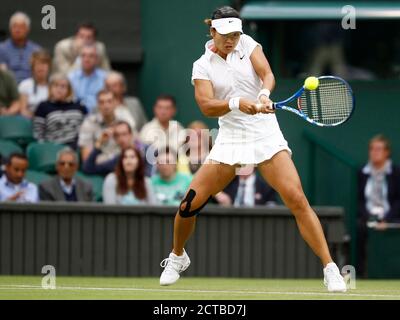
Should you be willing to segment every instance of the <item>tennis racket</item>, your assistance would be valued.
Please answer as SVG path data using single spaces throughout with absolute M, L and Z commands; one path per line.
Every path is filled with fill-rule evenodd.
M 317 78 L 319 84 L 317 88 L 313 90 L 306 89 L 306 85 L 299 89 L 297 92 L 287 99 L 279 102 L 273 103 L 273 108 L 285 110 L 294 113 L 310 123 L 317 126 L 326 127 L 337 126 L 347 121 L 351 116 L 354 110 L 355 104 L 354 96 L 351 88 L 345 80 L 335 76 L 322 76 Z M 297 99 L 297 108 L 287 106 L 288 103 Z

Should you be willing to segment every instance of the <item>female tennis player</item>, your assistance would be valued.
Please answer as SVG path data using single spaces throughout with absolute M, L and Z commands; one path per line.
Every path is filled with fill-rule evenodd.
M 213 13 L 212 18 L 206 21 L 210 27 L 211 40 L 206 43 L 204 54 L 193 64 L 192 79 L 195 89 L 195 98 L 203 114 L 210 117 L 219 117 L 219 132 L 214 145 L 204 163 L 194 177 L 175 217 L 173 250 L 168 257 L 162 261 L 161 266 L 165 268 L 160 277 L 160 285 L 169 285 L 174 283 L 180 278 L 180 273 L 188 268 L 190 260 L 184 248 L 186 242 L 194 230 L 196 216 L 205 205 L 210 197 L 221 191 L 234 177 L 238 166 L 251 164 L 256 165 L 264 179 L 279 193 L 285 204 L 293 213 L 302 236 L 323 263 L 324 283 L 330 291 L 346 292 L 346 284 L 331 256 L 318 218 L 305 197 L 297 171 L 291 159 L 291 151 L 280 130 L 269 96 L 275 85 L 274 76 L 260 45 L 249 36 L 242 33 L 242 22 L 237 11 L 230 7 L 226 6 L 218 9 Z

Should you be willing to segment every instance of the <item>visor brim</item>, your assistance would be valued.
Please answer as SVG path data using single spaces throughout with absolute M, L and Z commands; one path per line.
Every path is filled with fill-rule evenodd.
M 239 33 L 243 34 L 243 32 L 242 28 L 237 27 L 233 26 L 226 26 L 222 27 L 219 27 L 215 28 L 218 33 L 224 35 L 231 33 L 237 32 L 241 32 Z

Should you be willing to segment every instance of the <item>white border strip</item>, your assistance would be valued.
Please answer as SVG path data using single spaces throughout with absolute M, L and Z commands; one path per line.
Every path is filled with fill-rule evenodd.
M 162 292 L 175 293 L 173 292 L 182 293 L 208 293 L 227 294 L 260 295 L 292 295 L 325 296 L 360 297 L 395 298 L 400 299 L 400 292 L 398 295 L 392 294 L 385 294 L 351 293 L 340 293 L 318 292 L 293 292 L 271 291 L 237 291 L 215 290 L 201 290 L 179 289 L 156 289 L 134 288 L 100 287 L 84 287 L 62 286 L 57 286 L 56 290 L 78 290 L 86 291 L 84 290 L 93 291 L 122 291 L 145 292 Z M 25 285 L 0 285 L 0 290 L 17 290 L 38 289 L 45 290 L 41 286 Z

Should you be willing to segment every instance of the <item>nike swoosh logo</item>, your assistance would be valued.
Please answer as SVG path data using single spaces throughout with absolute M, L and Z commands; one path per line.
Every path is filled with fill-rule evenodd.
M 245 56 L 244 54 L 241 58 L 240 56 L 240 60 L 242 60 Z
M 234 21 L 231 20 L 229 21 L 228 22 L 228 23 L 232 23 Z

